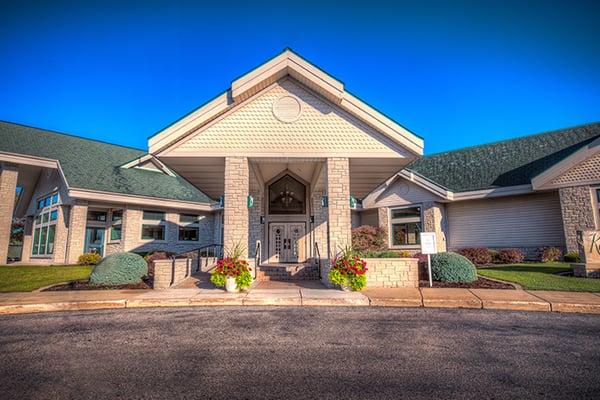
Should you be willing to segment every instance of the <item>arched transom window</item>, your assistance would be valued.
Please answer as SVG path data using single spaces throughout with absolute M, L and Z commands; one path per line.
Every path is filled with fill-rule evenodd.
M 306 210 L 306 186 L 289 175 L 285 175 L 273 183 L 269 187 L 269 214 L 304 214 Z

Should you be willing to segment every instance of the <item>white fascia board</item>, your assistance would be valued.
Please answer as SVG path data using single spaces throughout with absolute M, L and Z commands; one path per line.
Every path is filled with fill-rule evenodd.
M 228 90 L 195 111 L 175 123 L 149 139 L 149 152 L 154 154 L 160 151 L 189 132 L 191 130 L 196 128 L 217 115 L 227 109 L 229 105 L 228 100 Z
M 383 133 L 395 142 L 408 149 L 417 155 L 423 155 L 424 141 L 420 138 L 365 103 L 346 91 L 342 100 L 340 106 L 350 113 L 356 116 L 379 131 Z
M 67 192 L 71 198 L 114 203 L 118 203 L 158 207 L 173 209 L 189 210 L 196 211 L 214 211 L 213 204 L 203 203 L 199 203 L 184 201 L 158 198 L 146 196 L 133 195 L 110 192 L 92 190 L 76 188 L 72 188 Z
M 0 152 L 0 161 L 9 163 L 27 165 L 35 166 L 52 169 L 59 169 L 58 160 L 21 154 L 5 152 Z
M 147 154 L 143 156 L 133 160 L 121 166 L 120 168 L 128 169 L 131 168 L 138 168 L 151 171 L 158 172 L 162 172 L 175 178 L 175 173 L 170 170 L 165 164 L 156 157 L 151 154 Z M 149 168 L 139 166 L 149 161 L 152 162 L 161 170 L 159 171 L 155 171 Z
M 518 185 L 506 187 L 495 188 L 472 191 L 464 192 L 453 193 L 452 200 L 457 201 L 479 199 L 497 197 L 526 194 L 533 193 L 533 189 L 531 184 L 526 184 L 524 185 Z
M 590 143 L 569 156 L 532 179 L 532 185 L 534 190 L 541 190 L 562 187 L 563 185 L 556 185 L 549 184 L 555 179 L 559 177 L 577 165 L 600 152 L 600 137 Z
M 446 200 L 452 200 L 453 196 L 453 192 L 448 190 L 443 187 L 436 184 L 409 170 L 402 170 L 397 174 L 411 182 L 412 182 L 434 194 L 437 195 Z

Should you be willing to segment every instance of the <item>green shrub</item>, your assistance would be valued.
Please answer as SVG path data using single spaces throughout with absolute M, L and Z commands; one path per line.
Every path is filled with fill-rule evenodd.
M 477 279 L 477 275 L 475 267 L 473 263 L 463 256 L 459 254 L 451 252 L 433 254 L 431 257 L 431 267 L 433 280 L 447 282 L 459 282 L 466 283 L 474 281 Z
M 381 228 L 368 225 L 364 225 L 352 230 L 352 247 L 356 250 L 361 252 L 378 251 L 383 251 L 386 247 L 386 232 Z
M 579 252 L 575 251 L 571 251 L 571 252 L 566 253 L 563 258 L 564 261 L 566 262 L 570 262 L 577 263 L 581 262 L 581 259 L 579 255 Z
M 212 273 L 210 277 L 211 282 L 216 286 L 219 287 L 224 287 L 226 284 L 226 275 L 225 275 L 221 273 Z
M 563 256 L 562 254 L 562 250 L 556 247 L 546 247 L 539 250 L 539 257 L 542 262 L 551 262 L 560 260 Z
M 366 258 L 409 258 L 413 256 L 407 251 L 395 251 L 390 250 L 386 251 L 374 251 L 360 252 L 358 253 L 361 257 Z
M 148 267 L 146 262 L 140 255 L 133 253 L 115 253 L 104 258 L 93 270 L 90 279 L 90 283 L 94 285 L 120 285 L 141 282 L 142 278 L 148 274 Z
M 81 255 L 80 255 L 78 259 L 78 264 L 81 265 L 97 265 L 102 259 L 102 257 L 97 253 L 85 253 Z

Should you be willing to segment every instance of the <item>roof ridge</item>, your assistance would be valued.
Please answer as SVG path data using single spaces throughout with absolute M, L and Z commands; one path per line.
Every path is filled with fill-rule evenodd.
M 58 131 L 50 129 L 42 128 L 26 124 L 9 121 L 4 120 L 0 120 L 0 123 L 3 123 L 37 130 L 49 133 L 65 136 L 77 139 L 109 145 L 143 152 L 149 154 L 147 150 L 141 149 L 135 147 L 118 144 L 112 143 L 105 141 L 97 139 L 89 138 L 68 133 Z
M 562 131 L 595 125 L 600 124 L 600 121 L 595 121 L 593 122 L 585 123 L 567 127 L 540 132 L 536 133 L 517 136 L 512 138 L 502 139 L 495 141 L 486 143 L 482 143 L 464 147 L 456 149 L 443 151 L 426 155 L 424 155 L 421 159 L 451 153 L 494 145 L 502 143 L 515 141 L 523 139 L 546 135 L 554 133 L 558 133 Z

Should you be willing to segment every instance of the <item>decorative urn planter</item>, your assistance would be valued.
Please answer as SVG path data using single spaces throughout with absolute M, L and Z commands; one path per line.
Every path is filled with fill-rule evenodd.
M 226 283 L 225 288 L 227 292 L 229 292 L 234 293 L 239 291 L 237 287 L 236 280 L 236 278 L 232 276 L 227 276 L 226 279 Z

